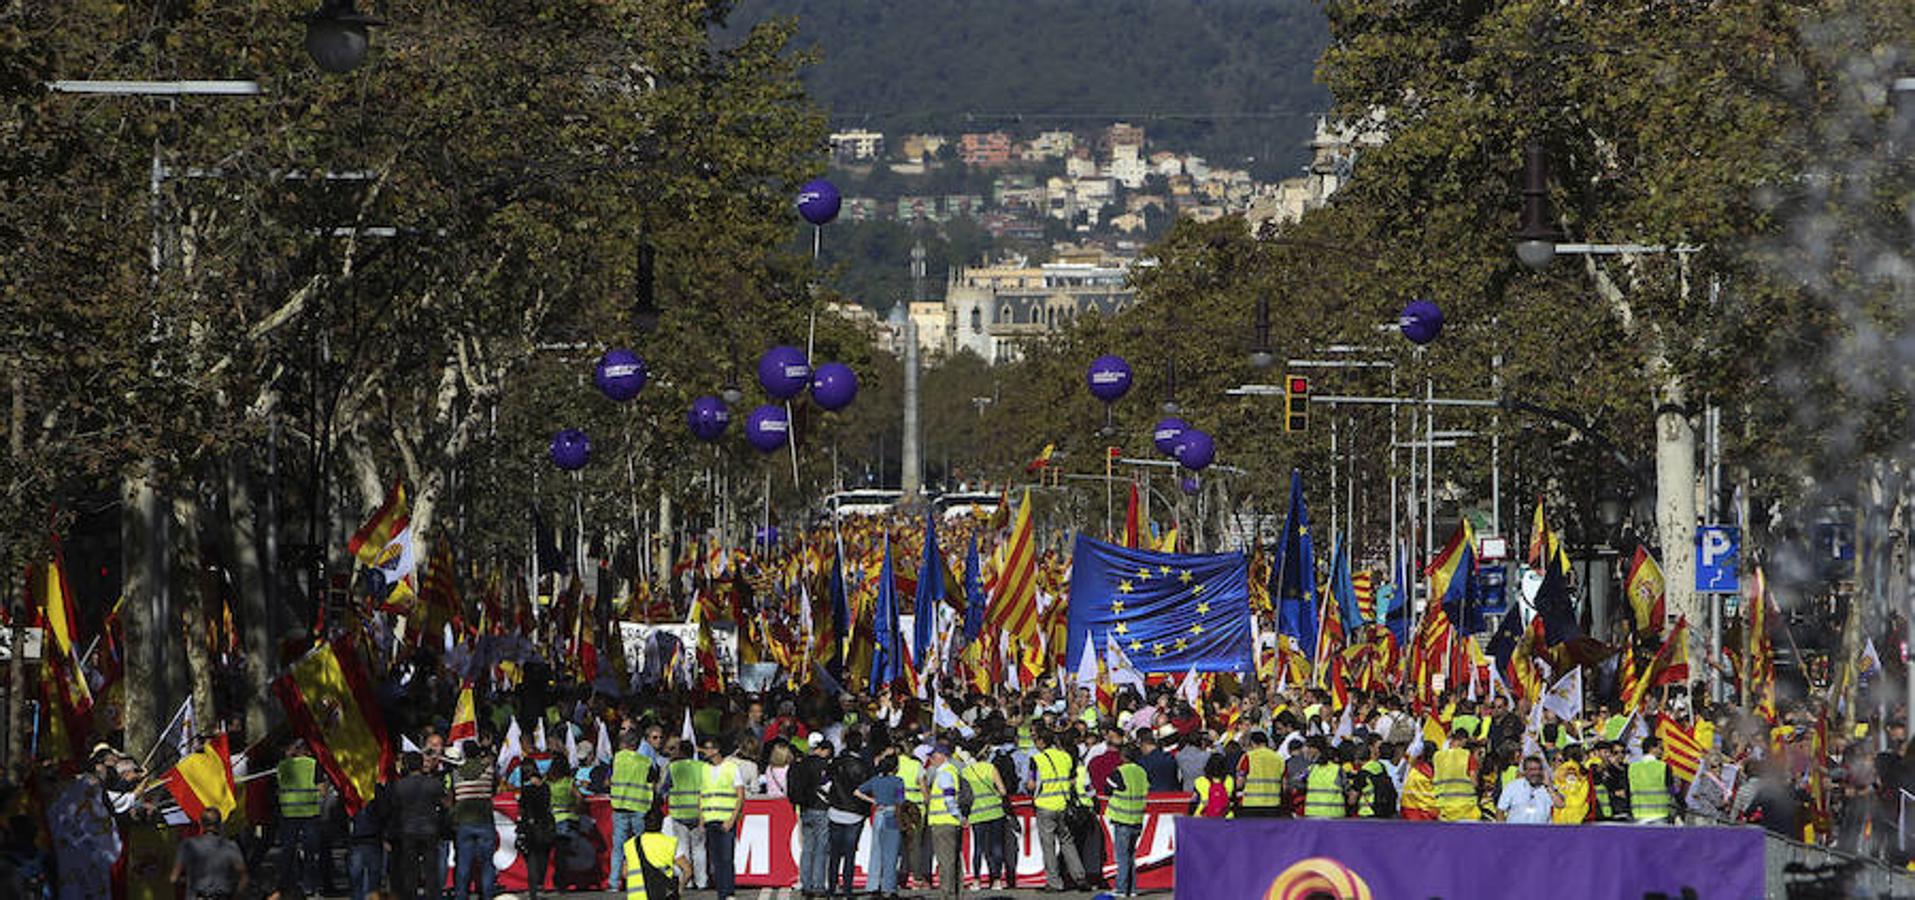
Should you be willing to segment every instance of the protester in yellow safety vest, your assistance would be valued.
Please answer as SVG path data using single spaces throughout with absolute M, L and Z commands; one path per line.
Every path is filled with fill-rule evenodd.
M 1587 821 L 1590 817 L 1591 784 L 1583 764 L 1584 756 L 1581 746 L 1572 744 L 1562 750 L 1563 761 L 1557 766 L 1554 775 L 1555 788 L 1561 799 L 1561 805 L 1552 810 L 1551 816 L 1554 823 L 1573 824 Z
M 1660 740 L 1652 736 L 1643 741 L 1644 757 L 1628 765 L 1628 779 L 1631 813 L 1634 820 L 1639 823 L 1668 822 L 1676 811 L 1669 766 L 1656 755 L 1660 749 Z
M 1148 775 L 1141 766 L 1142 750 L 1137 744 L 1128 744 L 1122 750 L 1123 762 L 1111 774 L 1106 785 L 1109 795 L 1106 817 L 1110 827 L 1115 865 L 1114 891 L 1116 896 L 1132 896 L 1135 892 L 1135 852 L 1144 822 L 1148 789 Z
M 964 776 L 972 789 L 973 803 L 969 816 L 973 851 L 972 870 L 982 886 L 988 888 L 994 883 L 1008 889 L 1014 876 L 1010 866 L 1011 857 L 1006 843 L 1008 824 L 1005 809 L 1007 793 L 998 769 L 985 759 L 990 743 L 979 736 L 968 745 L 973 760 L 964 770 Z
M 735 894 L 734 854 L 737 824 L 742 813 L 746 786 L 735 761 L 728 759 L 717 738 L 706 736 L 700 744 L 700 751 L 706 762 L 701 800 L 701 809 L 709 871 L 708 881 L 720 900 L 732 900 Z
M 1310 766 L 1306 779 L 1304 814 L 1306 818 L 1344 818 L 1347 811 L 1346 798 L 1347 782 L 1341 765 L 1327 742 L 1319 736 L 1309 739 L 1315 750 L 1316 761 Z
M 1282 804 L 1283 790 L 1284 761 L 1268 744 L 1268 738 L 1264 732 L 1259 731 L 1249 734 L 1249 749 L 1240 765 L 1241 785 L 1237 812 L 1244 817 L 1279 817 L 1286 813 Z
M 609 788 L 612 823 L 613 846 L 621 847 L 642 833 L 646 814 L 651 810 L 655 797 L 654 783 L 656 774 L 649 759 L 639 752 L 640 739 L 636 731 L 625 731 L 620 738 L 621 748 L 614 754 Z M 615 855 L 610 882 L 614 890 L 624 889 L 630 870 L 626 868 L 624 855 Z
M 661 898 L 668 891 L 682 891 L 690 880 L 691 864 L 678 840 L 660 831 L 664 816 L 653 810 L 643 820 L 644 831 L 620 844 L 619 863 L 627 873 L 636 873 L 628 877 L 627 900 L 652 900 L 652 891 L 659 891 Z
M 1054 746 L 1052 733 L 1038 730 L 1034 735 L 1036 750 L 1031 759 L 1031 767 L 1026 779 L 1026 789 L 1033 796 L 1034 816 L 1033 827 L 1037 829 L 1048 890 L 1062 890 L 1067 884 L 1074 887 L 1084 881 L 1085 870 L 1072 835 L 1064 820 L 1064 813 L 1073 792 L 1075 760 L 1066 752 Z
M 898 776 L 905 784 L 905 804 L 897 811 L 902 851 L 897 876 L 900 885 L 909 888 L 915 877 L 920 885 L 929 885 L 929 864 L 923 843 L 925 820 L 927 809 L 923 787 L 924 768 L 920 760 L 910 752 L 910 747 L 901 744 L 895 748 Z
M 1480 819 L 1481 815 L 1476 787 L 1477 761 L 1467 745 L 1469 734 L 1459 729 L 1452 732 L 1448 747 L 1435 753 L 1433 783 L 1439 816 L 1442 821 L 1474 821 Z
M 289 745 L 276 773 L 279 814 L 279 834 L 282 853 L 279 880 L 282 894 L 296 886 L 308 893 L 316 893 L 319 887 L 322 830 L 321 825 L 322 783 L 319 779 L 316 761 L 304 741 L 296 739 Z
M 959 896 L 963 877 L 961 859 L 963 812 L 960 807 L 959 767 L 950 760 L 954 749 L 941 743 L 934 746 L 927 759 L 923 776 L 927 801 L 927 829 L 937 867 L 938 896 L 955 899 Z
M 1390 741 L 1372 742 L 1369 759 L 1356 771 L 1357 816 L 1368 818 L 1393 818 L 1397 816 L 1399 792 L 1390 771 L 1390 764 L 1395 763 L 1400 751 L 1397 745 Z
M 694 758 L 691 742 L 681 742 L 671 749 L 673 760 L 667 768 L 663 788 L 668 803 L 669 819 L 666 824 L 667 833 L 678 839 L 692 865 L 692 881 L 694 887 L 701 890 L 708 886 L 708 868 L 701 808 L 706 766 Z

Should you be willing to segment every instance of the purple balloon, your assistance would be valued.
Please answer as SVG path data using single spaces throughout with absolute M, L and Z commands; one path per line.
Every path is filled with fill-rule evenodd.
M 839 215 L 842 199 L 839 191 L 833 183 L 825 179 L 815 179 L 802 186 L 797 196 L 796 204 L 801 216 L 809 223 L 815 226 L 822 226 L 830 223 Z
M 1191 428 L 1183 433 L 1175 450 L 1175 455 L 1179 463 L 1189 470 L 1202 471 L 1214 461 L 1215 449 L 1213 438 L 1202 430 Z
M 757 369 L 759 381 L 768 394 L 775 399 L 788 400 L 803 391 L 810 382 L 812 372 L 805 353 L 797 348 L 783 345 L 770 348 L 760 358 Z
M 1118 355 L 1103 355 L 1092 361 L 1086 373 L 1087 384 L 1092 395 L 1107 403 L 1114 402 L 1126 394 L 1131 385 L 1132 371 L 1127 362 Z
M 728 427 L 731 417 L 728 406 L 717 396 L 700 396 L 693 401 L 687 413 L 687 423 L 691 432 L 698 440 L 709 443 L 721 437 Z
M 783 406 L 766 404 L 755 408 L 748 416 L 745 427 L 747 439 L 753 448 L 763 453 L 771 453 L 783 447 L 789 436 L 790 424 Z
M 1154 447 L 1162 454 L 1173 456 L 1180 436 L 1191 427 L 1186 421 L 1175 417 L 1168 417 L 1159 421 L 1155 426 L 1153 432 Z
M 837 411 L 849 405 L 855 398 L 859 386 L 856 374 L 849 366 L 836 362 L 829 362 L 818 366 L 812 377 L 811 388 L 813 400 L 822 408 L 828 411 Z
M 595 368 L 595 381 L 598 388 L 606 397 L 618 402 L 626 402 L 638 396 L 648 380 L 648 368 L 643 359 L 629 349 L 615 348 L 602 355 Z
M 1184 493 L 1188 495 L 1196 495 L 1200 489 L 1200 480 L 1195 476 L 1186 476 L 1181 481 L 1181 488 Z
M 582 430 L 567 428 L 556 433 L 551 441 L 549 452 L 551 460 L 556 467 L 568 471 L 575 471 L 585 466 L 589 460 L 591 451 L 590 439 Z
M 1443 315 L 1439 307 L 1432 301 L 1425 299 L 1416 299 L 1407 304 L 1402 311 L 1399 323 L 1402 334 L 1413 343 L 1419 345 L 1427 345 L 1439 337 L 1443 324 Z

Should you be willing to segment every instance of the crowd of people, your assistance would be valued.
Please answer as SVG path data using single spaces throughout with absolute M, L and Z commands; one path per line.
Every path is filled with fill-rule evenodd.
M 498 816 L 509 818 L 532 894 L 609 886 L 635 897 L 667 896 L 681 884 L 733 897 L 735 832 L 747 798 L 787 801 L 800 819 L 799 889 L 806 898 L 934 890 L 937 896 L 1014 883 L 1023 828 L 1034 829 L 1046 888 L 1137 893 L 1136 853 L 1147 807 L 1174 800 L 1177 814 L 1217 817 L 1383 818 L 1530 823 L 1752 823 L 1794 839 L 1809 834 L 1841 848 L 1899 859 L 1896 798 L 1915 768 L 1904 764 L 1905 728 L 1897 721 L 1879 735 L 1816 736 L 1808 707 L 1789 709 L 1778 727 L 1720 705 L 1693 716 L 1682 689 L 1627 717 L 1601 706 L 1566 720 L 1505 697 L 1443 698 L 1439 707 L 1420 709 L 1392 690 L 1354 695 L 1341 710 L 1323 689 L 1216 681 L 1196 690 L 1171 678 L 1105 702 L 1067 676 L 1017 690 L 921 697 L 836 694 L 812 686 L 796 691 L 655 692 L 614 700 L 575 684 L 487 693 L 473 738 L 448 742 L 449 717 L 432 714 L 412 734 L 396 733 L 397 771 L 350 817 L 304 741 L 290 741 L 236 828 L 209 809 L 177 849 L 173 875 L 192 897 L 235 897 L 257 881 L 289 898 L 345 888 L 353 898 L 394 897 L 495 896 Z M 141 776 L 122 755 L 102 747 L 82 781 L 114 806 Z M 1685 776 L 1657 734 L 1671 727 L 1704 746 Z M 122 811 L 123 827 L 138 828 L 163 807 L 151 794 Z M 587 809 L 594 796 L 611 806 L 610 834 L 602 833 Z M 501 746 L 508 731 L 545 736 L 543 745 Z
M 896 520 L 813 533 L 773 558 L 691 548 L 679 570 L 698 636 L 617 647 L 616 620 L 657 617 L 645 592 L 602 610 L 572 589 L 534 603 L 493 594 L 473 605 L 449 604 L 454 620 L 398 637 L 396 614 L 436 623 L 431 611 L 368 608 L 349 628 L 366 636 L 365 672 L 395 761 L 371 786 L 341 784 L 322 758 L 329 734 L 285 726 L 251 741 L 231 762 L 241 796 L 233 811 L 173 809 L 160 765 L 99 745 L 77 773 L 47 765 L 15 774 L 0 842 L 0 885 L 58 885 L 59 897 L 105 897 L 117 863 L 129 896 L 233 897 L 270 891 L 287 898 L 342 891 L 358 898 L 495 896 L 495 859 L 514 856 L 532 895 L 609 887 L 646 900 L 692 886 L 733 897 L 736 841 L 748 800 L 787 801 L 798 819 L 798 888 L 805 898 L 1012 886 L 1034 846 L 1046 888 L 1138 893 L 1138 846 L 1157 814 L 1577 824 L 1594 822 L 1754 824 L 1781 835 L 1902 863 L 1901 798 L 1915 796 L 1915 764 L 1902 722 L 1845 719 L 1819 702 L 1786 702 L 1771 716 L 1702 700 L 1677 679 L 1628 697 L 1604 674 L 1568 693 L 1517 690 L 1470 662 L 1466 689 L 1443 690 L 1405 665 L 1377 666 L 1353 688 L 1333 667 L 1325 684 L 1294 648 L 1259 647 L 1256 673 L 1156 675 L 1121 685 L 1063 670 L 1060 628 L 1068 561 L 1047 550 L 1033 564 L 1043 603 L 1040 654 L 1005 647 L 995 662 L 964 652 L 965 616 L 945 610 L 935 634 L 943 663 L 873 688 L 868 626 L 883 577 L 907 577 L 892 556 L 922 554 L 925 531 Z M 978 580 L 962 548 L 991 524 L 977 520 L 946 533 L 953 582 Z M 1252 615 L 1271 624 L 1267 563 L 1252 559 Z M 727 618 L 740 653 L 719 661 L 710 620 Z M 660 598 L 666 620 L 688 612 Z

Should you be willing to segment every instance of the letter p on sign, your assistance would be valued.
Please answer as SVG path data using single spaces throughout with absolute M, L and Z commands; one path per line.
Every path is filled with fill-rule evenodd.
M 1738 557 L 1739 553 L 1739 529 L 1733 526 L 1705 525 L 1698 527 L 1696 539 L 1696 590 L 1700 592 L 1719 592 L 1730 593 L 1739 591 Z

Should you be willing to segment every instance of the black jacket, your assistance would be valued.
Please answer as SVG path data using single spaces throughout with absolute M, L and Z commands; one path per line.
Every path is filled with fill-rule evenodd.
M 436 837 L 440 830 L 439 825 L 445 792 L 442 780 L 435 776 L 416 773 L 402 778 L 393 786 L 393 822 L 396 834 L 400 838 Z
M 791 765 L 787 787 L 787 796 L 794 806 L 802 810 L 822 810 L 828 808 L 828 802 L 822 790 L 827 780 L 827 761 L 816 756 L 808 755 Z
M 847 753 L 834 758 L 828 770 L 830 783 L 827 795 L 828 804 L 831 808 L 865 815 L 869 814 L 869 805 L 854 794 L 873 774 L 872 766 L 859 754 Z

